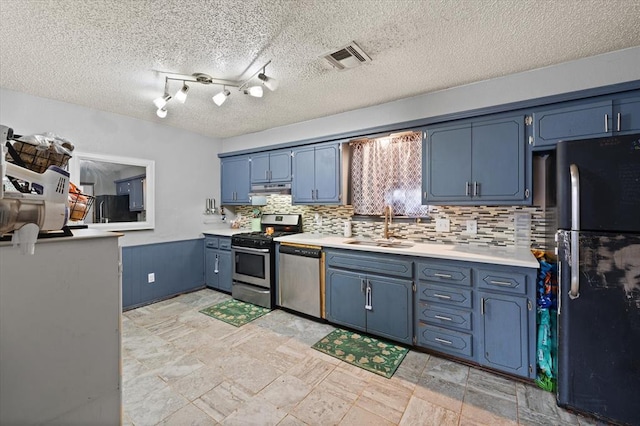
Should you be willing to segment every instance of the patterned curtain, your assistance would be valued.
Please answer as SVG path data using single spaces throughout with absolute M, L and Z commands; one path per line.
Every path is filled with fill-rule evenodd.
M 355 214 L 379 216 L 383 214 L 384 205 L 391 205 L 395 216 L 426 216 L 429 208 L 421 205 L 421 179 L 422 141 L 420 132 L 415 132 L 394 137 L 388 137 L 373 139 L 355 140 L 351 142 L 352 168 L 351 172 L 352 184 L 352 202 Z

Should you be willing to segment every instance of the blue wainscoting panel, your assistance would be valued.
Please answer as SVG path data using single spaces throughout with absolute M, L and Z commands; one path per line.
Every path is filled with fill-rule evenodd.
M 123 309 L 128 309 L 171 297 L 178 294 L 203 288 L 205 284 L 204 275 L 204 258 L 203 239 L 188 240 L 133 246 L 122 247 L 122 262 L 123 266 L 122 279 L 122 285 Z M 148 283 L 148 273 L 155 273 L 155 282 Z

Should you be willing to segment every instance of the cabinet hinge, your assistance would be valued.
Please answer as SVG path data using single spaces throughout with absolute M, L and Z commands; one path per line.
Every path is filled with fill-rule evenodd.
M 412 284 L 412 290 L 415 294 L 416 290 L 416 286 L 414 281 Z
M 525 117 L 525 125 L 529 126 L 533 124 L 533 120 L 532 116 L 529 115 Z
M 423 138 L 426 140 L 428 136 L 428 135 L 427 131 L 424 131 L 423 134 Z
M 528 143 L 533 146 L 534 144 L 534 138 L 533 136 L 529 136 Z
M 531 311 L 533 309 L 532 304 L 530 300 L 527 300 L 527 306 L 529 311 Z
M 525 198 L 529 198 L 530 194 L 530 190 L 529 189 L 525 189 Z
M 529 373 L 533 373 L 533 367 L 530 363 L 529 366 Z
M 417 337 L 414 335 L 412 339 L 413 345 L 416 345 L 417 343 Z

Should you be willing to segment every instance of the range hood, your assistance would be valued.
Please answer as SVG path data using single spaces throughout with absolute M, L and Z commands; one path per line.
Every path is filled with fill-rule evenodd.
M 266 195 L 275 194 L 286 195 L 291 194 L 291 183 L 274 183 L 272 184 L 255 184 L 251 185 L 250 195 Z

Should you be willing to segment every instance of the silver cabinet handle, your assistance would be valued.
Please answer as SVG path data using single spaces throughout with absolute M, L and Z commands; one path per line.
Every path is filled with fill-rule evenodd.
M 490 283 L 493 284 L 501 286 L 511 286 L 512 284 L 513 283 L 503 281 L 491 280 L 490 279 Z
M 365 309 L 371 311 L 372 309 L 372 292 L 371 285 L 369 280 L 367 280 L 366 295 L 366 300 Z
M 452 275 L 448 274 L 438 273 L 434 273 L 434 276 L 442 278 L 452 278 Z
M 617 113 L 617 130 L 618 132 L 621 131 L 621 113 Z
M 447 317 L 439 315 L 438 315 L 433 316 L 437 319 L 448 321 L 452 321 L 452 318 Z
M 314 189 L 311 189 L 311 198 L 313 201 L 314 197 Z
M 449 345 L 452 345 L 452 342 L 448 340 L 443 339 L 436 337 L 434 340 L 437 342 Z
M 605 133 L 607 133 L 609 132 L 608 125 L 608 118 L 609 120 L 608 114 L 605 114 L 604 117 Z
M 219 273 L 219 258 L 218 254 L 216 254 L 214 270 L 214 273 Z
M 473 184 L 474 187 L 473 192 L 473 197 L 479 196 L 479 184 L 476 180 Z
M 469 196 L 470 194 L 470 182 L 466 182 L 465 185 L 465 196 Z
M 316 201 L 318 198 L 319 200 L 318 189 L 315 189 L 315 197 Z
M 571 163 L 570 167 L 571 187 L 572 224 L 571 235 L 571 287 L 569 293 L 570 299 L 575 299 L 579 297 L 579 242 L 580 220 L 580 188 L 579 171 L 577 165 Z
M 445 299 L 451 299 L 451 297 L 447 295 L 445 295 L 434 293 L 433 295 L 438 298 Z
M 265 179 L 268 180 L 269 180 L 269 171 L 267 170 L 265 170 Z

